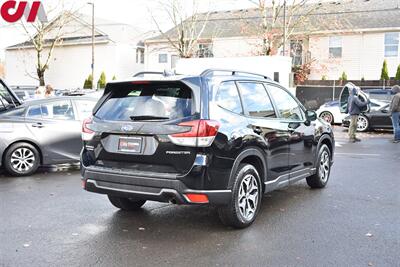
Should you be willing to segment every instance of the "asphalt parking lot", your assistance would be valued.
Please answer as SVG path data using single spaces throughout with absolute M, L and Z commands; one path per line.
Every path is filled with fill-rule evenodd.
M 243 230 L 234 230 L 223 226 L 219 221 L 215 208 L 173 205 L 148 202 L 142 211 L 134 213 L 121 212 L 111 206 L 105 196 L 84 192 L 81 188 L 79 171 L 73 170 L 50 172 L 46 169 L 31 177 L 19 178 L 0 177 L 0 266 L 150 266 L 159 265 L 168 266 L 264 266 L 399 266 L 400 258 L 400 145 L 390 143 L 391 135 L 386 132 L 362 134 L 363 143 L 347 144 L 346 133 L 338 126 L 336 133 L 337 144 L 335 162 L 328 187 L 323 190 L 311 190 L 304 181 L 288 188 L 264 196 L 260 214 L 253 226 Z

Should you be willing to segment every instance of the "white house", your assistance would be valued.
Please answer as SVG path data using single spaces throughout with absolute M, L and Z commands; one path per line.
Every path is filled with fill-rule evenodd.
M 104 71 L 108 81 L 115 77 L 122 78 L 131 76 L 137 72 L 142 71 L 144 67 L 144 45 L 142 41 L 145 36 L 142 31 L 132 26 L 128 25 L 96 18 L 95 21 L 95 83 L 99 78 L 100 74 Z M 61 44 L 56 47 L 50 61 L 49 69 L 45 72 L 45 80 L 47 84 L 51 84 L 56 88 L 65 89 L 78 88 L 82 88 L 85 80 L 91 73 L 92 51 L 92 32 L 91 17 L 79 14 L 74 16 L 64 27 L 64 34 Z M 6 79 L 9 85 L 37 85 L 35 63 L 36 65 L 36 53 L 30 41 L 6 47 L 5 60 Z M 47 56 L 48 46 L 43 53 L 45 60 Z
M 293 65 L 302 65 L 308 62 L 311 66 L 309 79 L 337 79 L 345 71 L 349 79 L 379 80 L 383 61 L 387 60 L 390 77 L 394 77 L 400 61 L 400 8 L 398 0 L 346 0 L 344 1 L 329 1 L 317 6 L 307 17 L 302 25 L 294 28 L 294 32 L 286 47 L 293 60 Z M 214 12 L 207 14 L 208 23 L 197 44 L 197 51 L 194 56 L 205 57 L 223 57 L 254 56 L 261 45 L 262 40 L 259 33 L 253 31 L 261 22 L 260 11 L 255 9 Z M 146 68 L 159 70 L 166 68 L 174 68 L 178 59 L 177 53 L 168 42 L 163 34 L 145 41 L 146 53 Z M 177 29 L 172 29 L 165 34 L 173 37 Z M 282 28 L 283 15 L 279 17 L 278 27 Z M 282 46 L 278 52 L 282 54 Z

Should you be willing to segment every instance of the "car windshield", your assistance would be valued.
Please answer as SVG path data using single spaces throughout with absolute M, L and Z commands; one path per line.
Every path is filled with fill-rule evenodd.
M 111 95 L 103 105 L 99 109 L 95 115 L 99 119 L 115 121 L 133 121 L 170 120 L 181 118 L 188 117 L 194 114 L 193 107 L 193 99 L 191 89 L 179 83 L 166 83 L 164 84 L 153 85 L 115 84 L 111 89 Z
M 16 107 L 17 105 L 14 98 L 9 92 L 5 86 L 0 82 L 0 110 L 6 110 L 12 107 Z

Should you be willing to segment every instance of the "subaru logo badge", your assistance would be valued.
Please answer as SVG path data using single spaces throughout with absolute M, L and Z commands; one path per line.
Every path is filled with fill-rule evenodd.
M 129 125 L 125 125 L 121 127 L 121 130 L 125 132 L 128 132 L 133 131 L 133 126 Z

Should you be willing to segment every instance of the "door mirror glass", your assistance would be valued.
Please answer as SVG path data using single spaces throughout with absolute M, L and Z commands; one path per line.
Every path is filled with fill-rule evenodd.
M 306 117 L 307 121 L 316 121 L 317 119 L 317 115 L 315 111 L 307 111 L 306 113 Z

